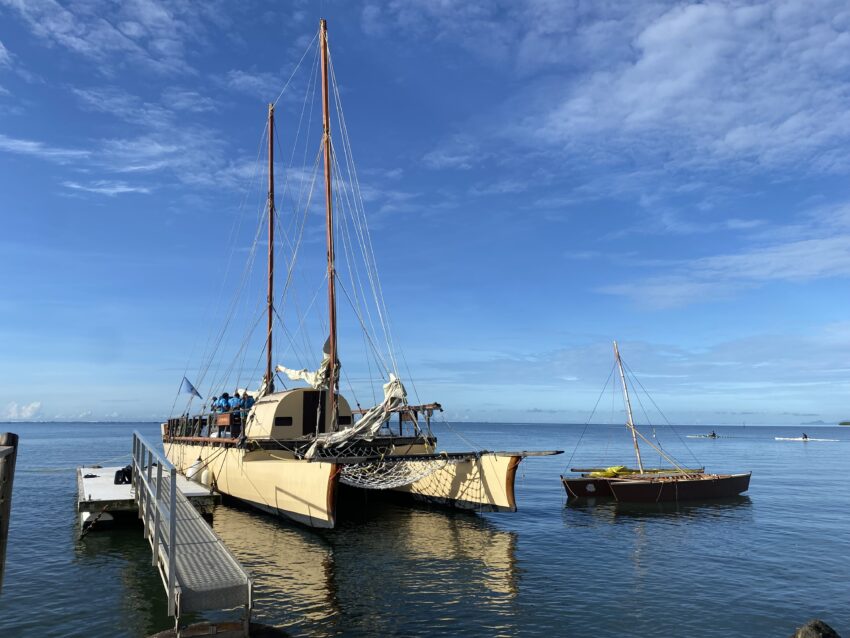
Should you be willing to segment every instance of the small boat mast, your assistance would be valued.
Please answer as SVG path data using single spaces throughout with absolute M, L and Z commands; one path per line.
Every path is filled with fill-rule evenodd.
M 613 341 L 613 346 L 616 362 L 618 366 L 624 396 L 624 400 L 627 412 L 627 426 L 630 430 L 632 438 L 639 470 L 642 475 L 644 470 L 637 438 L 636 429 L 634 424 L 632 410 L 626 380 L 617 342 Z

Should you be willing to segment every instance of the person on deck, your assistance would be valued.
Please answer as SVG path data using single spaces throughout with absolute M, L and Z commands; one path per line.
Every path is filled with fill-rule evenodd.
M 211 400 L 210 407 L 210 412 L 214 413 L 214 412 L 218 411 L 218 397 L 214 396 L 213 396 Z
M 237 412 L 239 411 L 241 399 L 237 389 L 232 397 L 230 397 L 228 401 L 228 405 L 229 411 L 233 412 Z
M 227 412 L 229 409 L 229 395 L 226 391 L 218 400 L 217 405 L 220 412 Z
M 246 391 L 243 392 L 240 403 L 240 409 L 242 414 L 244 418 L 254 403 L 254 398 Z

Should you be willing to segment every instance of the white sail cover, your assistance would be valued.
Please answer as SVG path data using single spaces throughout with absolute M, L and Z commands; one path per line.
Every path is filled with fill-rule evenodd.
M 316 439 L 304 457 L 312 459 L 319 447 L 325 448 L 337 445 L 355 438 L 367 440 L 372 440 L 382 425 L 389 417 L 393 409 L 405 403 L 407 398 L 406 391 L 401 381 L 391 374 L 389 382 L 383 385 L 384 399 L 382 403 L 369 409 L 355 425 L 337 432 L 321 433 L 316 435 Z
M 328 373 L 330 360 L 329 347 L 327 340 L 323 347 L 323 358 L 319 368 L 315 371 L 304 369 L 297 370 L 288 368 L 282 365 L 276 365 L 276 371 L 287 375 L 290 380 L 297 381 L 304 381 L 310 385 L 313 389 L 326 389 L 328 385 Z

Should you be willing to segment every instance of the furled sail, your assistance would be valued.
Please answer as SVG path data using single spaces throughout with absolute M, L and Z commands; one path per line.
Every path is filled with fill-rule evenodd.
M 328 374 L 330 361 L 329 346 L 329 342 L 326 341 L 323 350 L 323 358 L 319 368 L 315 371 L 304 369 L 297 370 L 288 368 L 282 365 L 276 365 L 276 371 L 287 375 L 290 380 L 297 381 L 304 381 L 310 385 L 313 389 L 326 389 L 328 385 Z M 339 363 L 337 363 L 337 370 L 339 367 Z
M 406 391 L 400 380 L 391 373 L 389 381 L 383 385 L 384 399 L 382 403 L 371 408 L 352 426 L 339 431 L 317 434 L 316 439 L 305 455 L 306 458 L 313 458 L 318 449 L 332 447 L 355 438 L 366 440 L 372 440 L 382 425 L 389 417 L 393 409 L 405 403 L 407 398 Z

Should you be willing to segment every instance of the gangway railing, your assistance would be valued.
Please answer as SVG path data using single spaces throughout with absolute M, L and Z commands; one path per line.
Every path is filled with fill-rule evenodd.
M 144 524 L 144 534 L 152 549 L 152 565 L 158 568 L 168 597 L 168 614 L 175 618 L 175 631 L 180 635 L 180 618 L 182 613 L 218 609 L 243 608 L 243 633 L 248 636 L 252 603 L 252 580 L 246 571 L 208 524 L 178 488 L 177 469 L 145 440 L 138 432 L 133 432 L 133 475 L 134 497 L 138 505 L 138 513 Z

